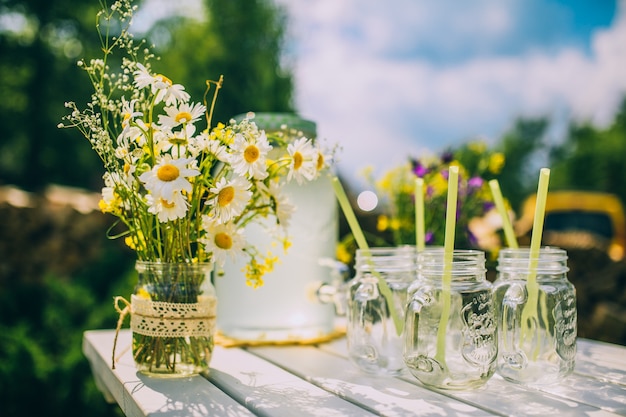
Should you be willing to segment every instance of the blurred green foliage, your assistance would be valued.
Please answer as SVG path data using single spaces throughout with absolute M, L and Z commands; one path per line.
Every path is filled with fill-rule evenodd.
M 548 118 L 526 119 L 519 119 L 507 133 L 494 145 L 494 149 L 503 153 L 506 159 L 505 166 L 498 178 L 503 194 L 518 213 L 525 198 L 536 191 L 540 168 L 545 166 L 551 169 L 549 191 L 564 190 L 581 190 L 611 193 L 617 195 L 626 207 L 626 189 L 623 185 L 626 177 L 626 99 L 624 99 L 612 123 L 604 128 L 595 127 L 588 123 L 571 123 L 565 138 L 558 143 L 548 135 L 549 122 Z
M 562 145 L 551 147 L 550 152 L 550 158 L 554 173 L 553 180 L 554 187 L 563 189 L 574 188 L 580 190 L 609 192 L 617 195 L 626 207 L 626 188 L 624 184 L 626 180 L 626 100 L 624 100 L 612 124 L 605 129 L 598 129 L 588 124 L 572 124 L 569 129 L 568 139 Z

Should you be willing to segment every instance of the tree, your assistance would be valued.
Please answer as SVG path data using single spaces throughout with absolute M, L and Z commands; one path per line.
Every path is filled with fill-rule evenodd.
M 516 121 L 512 129 L 502 137 L 496 147 L 505 155 L 505 167 L 499 175 L 500 187 L 504 196 L 508 199 L 513 209 L 518 210 L 526 197 L 536 191 L 538 176 L 538 168 L 532 159 L 536 160 L 537 154 L 544 146 L 542 141 L 548 124 L 547 119 L 541 118 L 537 119 L 520 119 Z
M 65 111 L 63 107 L 64 97 L 88 97 L 87 84 L 75 83 L 82 75 L 75 64 L 78 54 L 92 52 L 94 43 L 93 24 L 97 2 L 76 2 L 65 0 L 51 2 L 44 0 L 28 0 L 24 1 L 4 1 L 0 10 L 0 16 L 13 24 L 0 27 L 0 95 L 0 123 L 3 127 L 3 134 L 0 143 L 0 183 L 13 183 L 28 189 L 37 189 L 49 182 L 63 182 L 88 184 L 93 177 L 93 168 L 97 160 L 88 146 L 74 146 L 74 139 L 66 133 L 55 128 Z
M 626 99 L 624 99 L 612 125 L 606 129 L 600 130 L 587 123 L 572 123 L 569 128 L 568 136 L 562 144 L 551 149 L 551 159 L 554 172 L 551 182 L 555 188 L 598 191 L 612 193 L 618 195 L 622 201 L 626 203 L 626 190 L 623 185 L 626 178 L 626 161 L 624 157 L 626 153 Z
M 175 46 L 161 52 L 162 65 L 176 82 L 184 84 L 193 97 L 202 97 L 205 91 L 205 79 L 217 80 L 220 75 L 224 75 L 224 87 L 220 92 L 214 121 L 226 122 L 233 116 L 250 111 L 265 112 L 293 112 L 292 101 L 293 80 L 290 71 L 281 64 L 286 16 L 283 10 L 267 0 L 206 0 L 207 19 L 203 22 L 188 20 L 181 25 L 179 21 L 170 29 Z M 164 22 L 171 27 L 172 22 Z

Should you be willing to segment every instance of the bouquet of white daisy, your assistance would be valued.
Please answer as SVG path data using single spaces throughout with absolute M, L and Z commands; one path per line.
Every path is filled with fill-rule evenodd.
M 270 231 L 286 250 L 289 245 L 286 230 L 293 207 L 281 192 L 281 186 L 290 181 L 301 183 L 315 179 L 327 166 L 332 157 L 305 136 L 286 144 L 281 134 L 268 135 L 256 125 L 252 113 L 241 120 L 212 125 L 212 114 L 223 79 L 206 82 L 206 91 L 202 102 L 193 102 L 183 86 L 154 71 L 151 64 L 154 55 L 143 41 L 135 42 L 129 30 L 136 7 L 128 0 L 118 0 L 108 7 L 105 3 L 99 13 L 97 29 L 102 42 L 103 58 L 78 63 L 87 73 L 94 87 L 90 102 L 81 110 L 74 101 L 65 104 L 71 110 L 59 127 L 78 127 L 102 160 L 104 169 L 101 209 L 117 218 L 123 229 L 116 237 L 124 237 L 128 245 L 136 252 L 138 262 L 153 264 L 223 264 L 228 257 L 247 256 L 246 281 L 252 288 L 263 284 L 263 274 L 270 271 L 277 257 L 270 253 L 263 253 L 246 242 L 244 230 L 248 223 L 269 217 L 276 218 Z M 203 278 L 193 278 L 192 282 L 182 274 L 150 273 L 151 286 L 135 292 L 135 296 L 152 301 L 151 307 L 160 307 L 154 303 L 197 303 Z M 152 367 L 171 365 L 182 358 L 157 357 L 162 354 L 152 352 L 141 360 L 152 361 Z M 116 50 L 123 56 L 116 70 L 109 66 Z M 134 316 L 145 319 L 136 307 L 130 306 L 132 329 Z M 134 346 L 136 360 L 145 346 Z M 207 104 L 207 95 L 213 89 L 211 104 Z

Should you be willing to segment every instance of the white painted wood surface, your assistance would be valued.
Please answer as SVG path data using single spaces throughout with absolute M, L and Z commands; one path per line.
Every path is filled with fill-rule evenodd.
M 120 331 L 117 350 L 120 357 L 115 370 L 111 370 L 111 359 L 114 330 L 95 330 L 85 332 L 83 350 L 91 365 L 96 382 L 108 401 L 117 403 L 128 417 L 157 416 L 317 416 L 322 417 L 345 416 L 491 416 L 626 416 L 626 347 L 579 339 L 575 373 L 558 384 L 548 385 L 539 389 L 523 387 L 506 381 L 496 375 L 482 389 L 462 391 L 439 391 L 425 388 L 408 373 L 395 378 L 371 376 L 360 371 L 347 360 L 345 338 L 319 346 L 278 346 L 249 348 L 245 349 L 216 347 L 208 375 L 182 379 L 152 379 L 136 372 L 130 351 L 131 335 L 129 330 Z

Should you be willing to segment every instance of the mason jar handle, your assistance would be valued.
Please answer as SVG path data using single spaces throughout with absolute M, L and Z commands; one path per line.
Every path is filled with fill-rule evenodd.
M 521 336 L 521 319 L 523 306 L 527 300 L 527 292 L 525 286 L 517 283 L 510 286 L 506 291 L 503 298 L 501 307 L 502 311 L 502 316 L 499 321 L 502 343 L 500 347 L 501 353 L 500 355 L 504 361 L 504 366 L 516 369 L 522 369 L 526 367 L 528 360 L 521 346 L 517 346 L 517 341 L 519 341 Z
M 420 290 L 415 292 L 407 304 L 405 313 L 404 340 L 404 357 L 409 357 L 419 349 L 417 345 L 418 339 L 417 335 L 419 323 L 419 317 L 424 306 L 431 303 L 431 296 L 426 292 Z
M 356 321 L 352 324 L 361 329 L 367 328 L 366 322 L 369 320 L 367 316 L 374 311 L 379 315 L 381 320 L 385 319 L 381 309 L 382 305 L 376 306 L 376 304 L 380 304 L 381 295 L 380 294 L 376 282 L 361 281 L 352 295 L 352 318 Z

